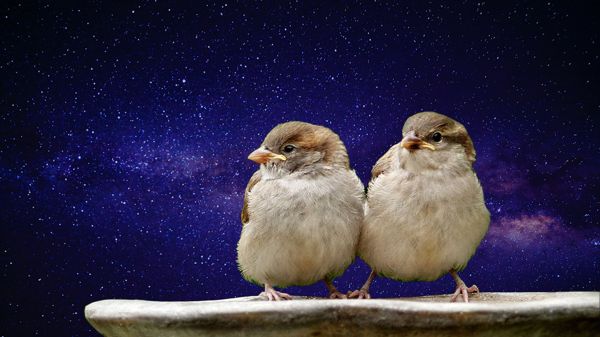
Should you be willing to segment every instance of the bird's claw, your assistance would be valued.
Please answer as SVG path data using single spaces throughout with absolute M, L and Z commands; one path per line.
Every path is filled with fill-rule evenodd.
M 348 298 L 347 295 L 343 294 L 338 291 L 336 291 L 331 293 L 330 292 L 329 298 L 332 299 L 346 299 Z
M 266 297 L 270 301 L 292 300 L 292 296 L 286 293 L 276 291 L 276 290 L 272 289 L 268 289 L 267 291 L 261 292 L 259 296 Z
M 349 291 L 347 295 L 347 298 L 353 299 L 351 298 L 362 299 L 370 299 L 371 297 L 367 290 L 359 289 L 361 290 L 355 290 L 351 292 Z
M 469 301 L 469 293 L 479 293 L 479 288 L 475 285 L 471 285 L 473 286 L 467 288 L 465 284 L 458 285 L 450 300 L 452 302 L 456 302 L 458 298 L 462 293 L 463 302 L 468 303 Z

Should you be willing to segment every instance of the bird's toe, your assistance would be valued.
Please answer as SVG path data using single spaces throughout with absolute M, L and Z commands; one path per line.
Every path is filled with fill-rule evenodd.
M 329 295 L 330 300 L 331 299 L 347 299 L 348 297 L 348 296 L 339 292 L 334 292 Z
M 362 290 L 355 290 L 351 292 L 348 292 L 348 293 L 347 297 L 353 299 L 353 298 L 358 299 L 369 299 L 371 298 L 370 294 L 366 291 L 361 289 Z
M 456 302 L 458 298 L 462 295 L 463 302 L 468 303 L 469 301 L 469 293 L 479 293 L 479 288 L 475 285 L 470 286 L 472 287 L 466 287 L 466 285 L 462 284 L 456 288 L 455 292 L 451 295 L 450 302 Z

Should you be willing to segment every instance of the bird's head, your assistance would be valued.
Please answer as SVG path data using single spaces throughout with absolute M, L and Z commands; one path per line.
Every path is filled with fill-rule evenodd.
M 460 123 L 449 117 L 435 112 L 422 112 L 409 117 L 405 123 L 402 130 L 403 138 L 400 143 L 401 147 L 401 155 L 407 162 L 418 163 L 421 167 L 438 168 L 446 166 L 463 166 L 467 165 L 470 167 L 475 160 L 476 153 L 471 139 L 467 132 L 466 128 Z
M 311 171 L 327 167 L 349 167 L 349 161 L 345 147 L 337 134 L 325 127 L 303 122 L 292 121 L 278 125 L 270 131 L 259 148 L 252 152 L 247 158 L 257 163 L 273 174 L 282 175 L 302 171 Z

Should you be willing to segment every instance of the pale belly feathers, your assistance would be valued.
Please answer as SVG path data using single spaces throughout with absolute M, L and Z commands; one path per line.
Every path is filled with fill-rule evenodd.
M 352 170 L 307 179 L 303 176 L 264 180 L 258 183 L 249 194 L 249 206 L 250 221 L 244 225 L 238 247 L 238 263 L 244 277 L 249 280 L 261 284 L 268 283 L 275 286 L 304 285 L 314 283 L 327 277 L 334 277 L 340 275 L 354 259 L 363 216 L 364 192 L 363 185 Z
M 396 169 L 387 174 L 383 174 L 370 184 L 366 213 L 359 246 L 359 256 L 379 273 L 387 277 L 406 281 L 417 280 L 435 280 L 452 268 L 460 271 L 464 268 L 487 231 L 489 223 L 489 213 L 484 203 L 482 190 L 474 173 L 450 178 L 433 173 L 415 175 L 401 169 Z

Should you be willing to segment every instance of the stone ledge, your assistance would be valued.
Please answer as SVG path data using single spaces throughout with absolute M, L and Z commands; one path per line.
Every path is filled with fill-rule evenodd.
M 201 336 L 534 336 L 598 336 L 600 329 L 600 292 L 559 292 L 555 293 L 482 293 L 473 296 L 471 303 L 448 303 L 449 295 L 442 295 L 393 299 L 351 300 L 336 300 L 303 298 L 282 302 L 269 302 L 258 296 L 211 301 L 173 302 L 159 302 L 136 300 L 105 300 L 92 303 L 85 307 L 85 316 L 94 328 L 106 337 Z

